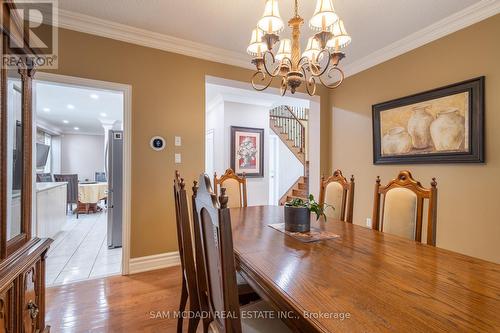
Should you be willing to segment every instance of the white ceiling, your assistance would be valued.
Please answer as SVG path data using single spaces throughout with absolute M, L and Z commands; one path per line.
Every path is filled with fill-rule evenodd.
M 119 92 L 84 88 L 84 87 L 64 85 L 41 81 L 37 81 L 35 86 L 36 102 L 36 110 L 37 120 L 39 124 L 57 133 L 104 135 L 104 129 L 102 124 L 121 123 L 123 119 L 123 94 Z M 75 107 L 72 109 L 68 108 L 68 104 Z M 67 124 L 62 121 L 67 120 Z M 78 126 L 78 130 L 73 129 Z
M 251 89 L 245 89 L 211 83 L 207 83 L 205 87 L 206 93 L 206 112 L 210 112 L 213 105 L 217 104 L 217 101 L 222 101 L 249 104 L 263 106 L 271 108 L 281 105 L 285 105 L 306 108 L 310 108 L 310 100 L 287 96 L 282 96 L 277 93 L 275 94 L 269 91 L 265 92 L 261 92 Z
M 158 33 L 241 53 L 245 52 L 250 36 L 250 32 L 263 12 L 264 0 L 193 0 L 187 1 L 159 0 L 59 0 L 60 9 L 66 10 Z M 477 0 L 333 0 L 336 10 L 344 21 L 348 32 L 352 35 L 353 41 L 346 49 L 347 57 L 343 62 L 347 64 L 363 58 L 378 50 L 383 48 L 481 1 Z M 299 0 L 300 14 L 307 21 L 303 28 L 303 44 L 312 33 L 307 24 L 314 10 L 315 0 Z M 280 0 L 281 16 L 285 21 L 292 16 L 293 0 Z M 288 37 L 289 33 L 288 29 L 281 34 Z

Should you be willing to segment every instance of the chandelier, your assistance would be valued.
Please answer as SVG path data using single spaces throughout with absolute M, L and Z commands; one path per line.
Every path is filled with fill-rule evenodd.
M 308 39 L 305 51 L 301 55 L 300 36 L 300 28 L 304 21 L 298 14 L 298 0 L 295 0 L 295 15 L 287 22 L 292 31 L 292 40 L 285 38 L 280 41 L 279 34 L 284 29 L 284 24 L 280 16 L 277 0 L 266 0 L 263 17 L 258 21 L 257 26 L 252 32 L 251 41 L 246 51 L 253 57 L 252 62 L 257 70 L 252 77 L 251 82 L 254 89 L 262 91 L 268 88 L 275 77 L 281 78 L 280 92 L 283 96 L 289 88 L 293 95 L 297 89 L 304 81 L 307 93 L 311 96 L 315 94 L 317 80 L 327 88 L 334 89 L 341 85 L 344 79 L 344 73 L 337 65 L 346 55 L 339 50 L 351 42 L 351 38 L 347 33 L 343 23 L 339 18 L 333 7 L 332 0 L 317 0 L 316 8 L 313 16 L 309 21 L 310 28 L 318 33 Z M 277 52 L 275 47 L 278 43 Z

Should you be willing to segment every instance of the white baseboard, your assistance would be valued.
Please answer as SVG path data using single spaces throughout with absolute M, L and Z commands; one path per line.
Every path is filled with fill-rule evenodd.
M 180 260 L 179 253 L 178 251 L 172 252 L 142 257 L 135 258 L 131 258 L 129 264 L 129 273 L 132 274 L 164 268 L 180 265 Z

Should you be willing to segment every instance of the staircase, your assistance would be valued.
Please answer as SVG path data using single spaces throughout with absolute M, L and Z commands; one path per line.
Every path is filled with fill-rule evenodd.
M 304 167 L 304 176 L 301 176 L 280 199 L 279 204 L 283 205 L 294 198 L 307 199 L 308 193 L 308 164 L 306 153 L 306 128 L 308 120 L 308 110 L 304 108 L 300 108 L 285 106 L 280 106 L 270 110 L 270 127 L 273 131 L 281 140 L 301 163 Z

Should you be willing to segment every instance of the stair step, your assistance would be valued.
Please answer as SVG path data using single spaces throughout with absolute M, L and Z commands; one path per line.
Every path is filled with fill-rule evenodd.
M 299 183 L 298 186 L 299 190 L 307 190 L 307 184 L 303 183 Z
M 306 197 L 291 195 L 293 196 L 287 196 L 287 202 L 294 199 L 300 199 L 304 200 L 308 199 Z
M 293 189 L 292 194 L 293 196 L 302 197 L 306 198 L 308 194 L 306 189 Z

